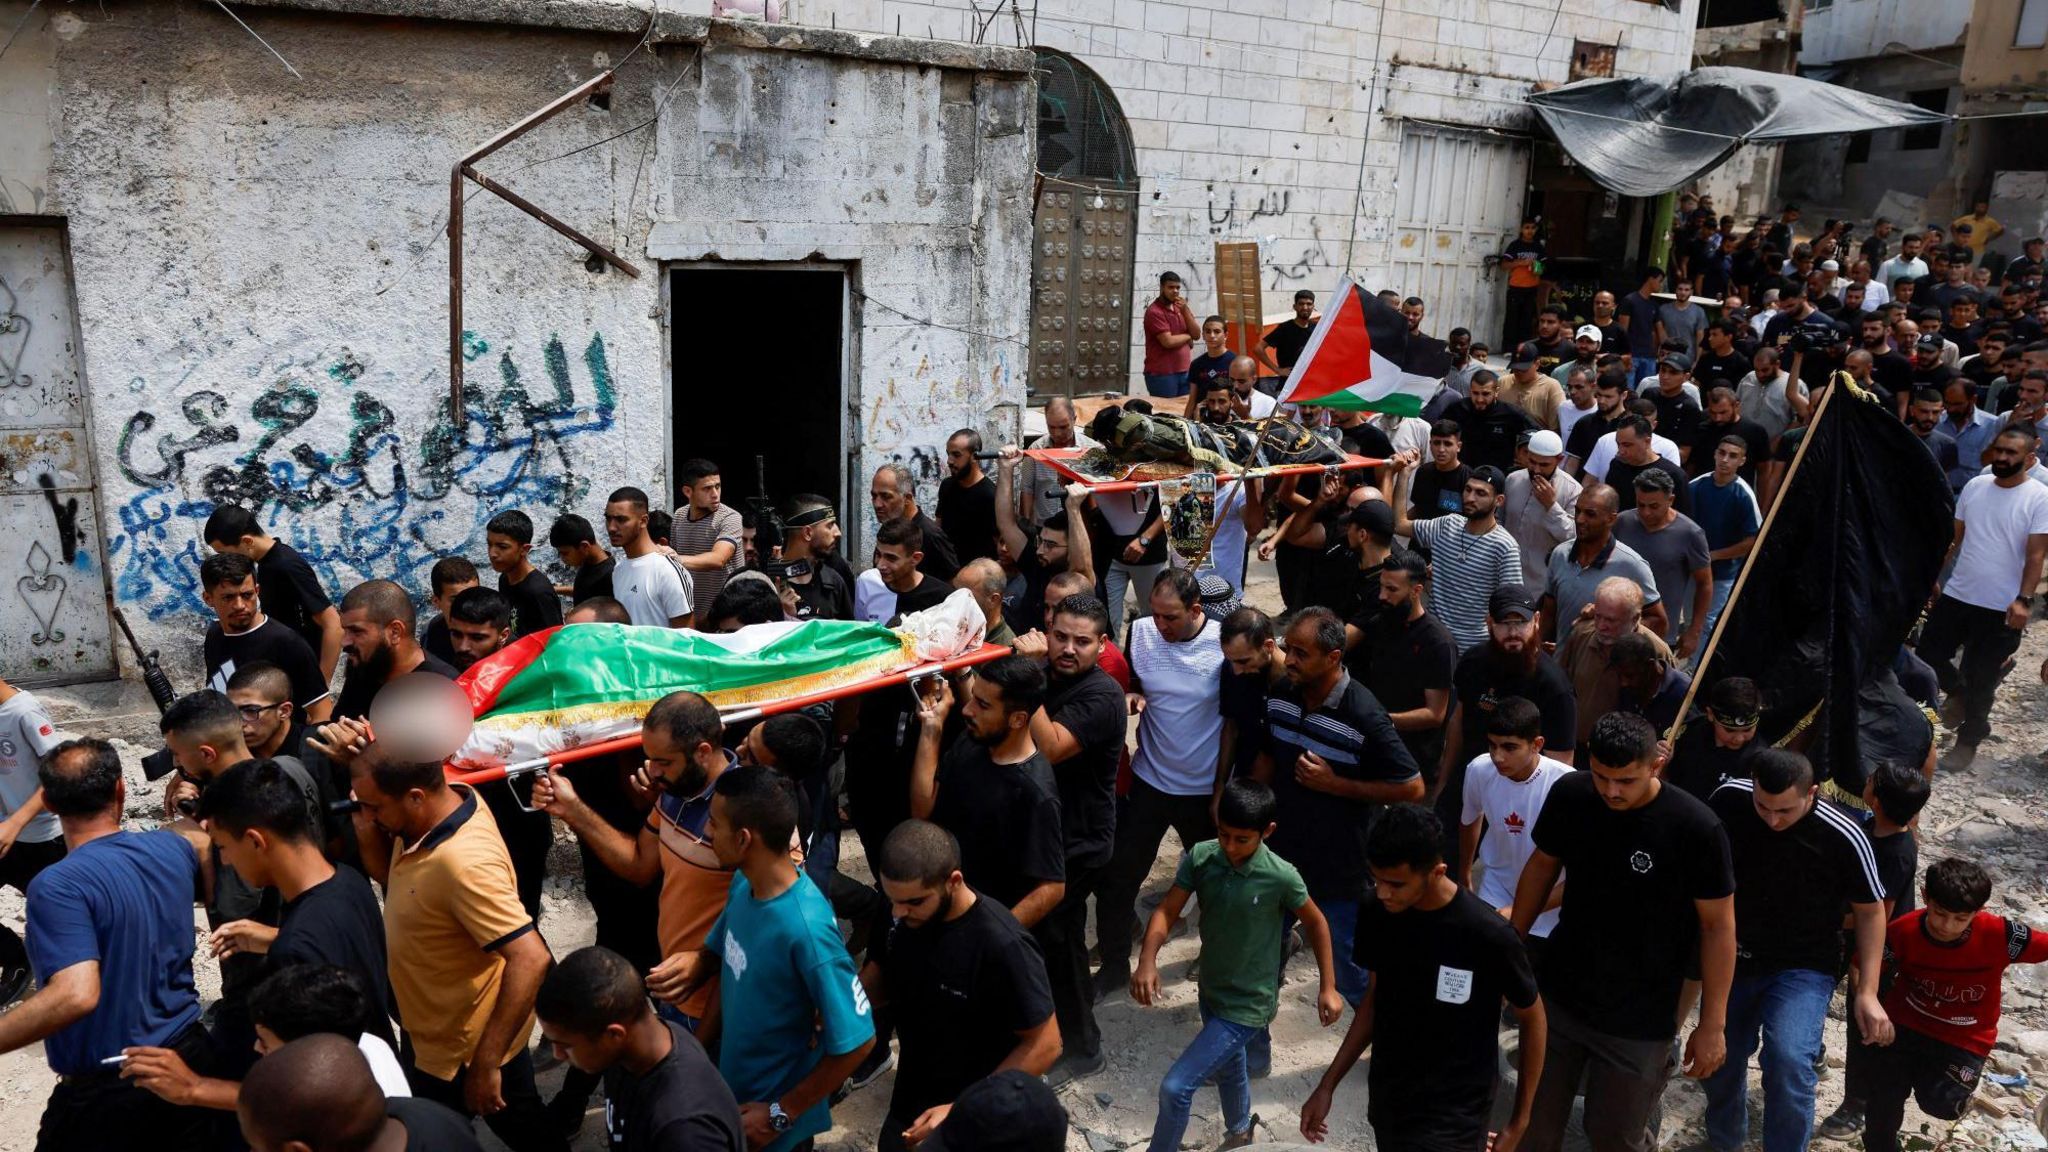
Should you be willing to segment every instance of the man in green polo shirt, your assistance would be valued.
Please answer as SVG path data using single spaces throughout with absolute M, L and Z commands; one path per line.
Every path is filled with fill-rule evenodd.
M 1219 1149 L 1234 1149 L 1251 1143 L 1253 1123 L 1246 1047 L 1276 1017 L 1282 964 L 1283 917 L 1290 912 L 1299 922 L 1317 960 L 1320 982 L 1317 1014 L 1326 1028 L 1341 1017 L 1345 1003 L 1338 992 L 1329 929 L 1297 870 L 1264 845 L 1274 828 L 1275 797 L 1268 786 L 1242 777 L 1225 786 L 1217 806 L 1218 838 L 1193 845 L 1183 856 L 1172 888 L 1152 915 L 1131 985 L 1133 999 L 1151 1006 L 1159 992 L 1158 954 L 1191 896 L 1200 898 L 1202 962 L 1198 983 L 1202 1030 L 1169 1070 L 1161 1088 L 1161 1106 L 1153 1130 L 1149 1152 L 1178 1152 L 1195 1092 L 1213 1076 L 1221 1097 L 1227 1134 Z

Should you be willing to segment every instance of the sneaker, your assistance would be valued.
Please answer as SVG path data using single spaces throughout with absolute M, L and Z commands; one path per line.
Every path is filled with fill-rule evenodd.
M 1048 1086 L 1056 1090 L 1075 1080 L 1100 1072 L 1106 1066 L 1106 1059 L 1099 1050 L 1092 1054 L 1073 1054 L 1061 1057 L 1043 1079 Z
M 1978 746 L 1959 742 L 1940 758 L 1938 766 L 1942 771 L 1957 772 L 1967 770 L 1975 760 Z
M 1960 694 L 1950 694 L 1944 700 L 1938 715 L 1942 725 L 1952 730 L 1960 727 L 1965 719 L 1964 702 Z
M 1256 1130 L 1260 1122 L 1259 1116 L 1255 1112 L 1250 1118 L 1244 1132 L 1227 1134 L 1225 1138 L 1218 1146 L 1218 1152 L 1223 1152 L 1253 1145 Z
M 1864 1127 L 1864 1114 L 1859 1102 L 1846 1101 L 1816 1126 L 1815 1135 L 1821 1138 L 1839 1141 L 1849 1141 L 1859 1136 Z
M 854 1069 L 845 1082 L 848 1093 L 865 1088 L 894 1066 L 895 1060 L 893 1051 L 887 1044 L 876 1048 Z
M 32 972 L 23 941 L 11 928 L 0 926 L 0 1010 L 10 1006 L 27 992 L 32 982 Z

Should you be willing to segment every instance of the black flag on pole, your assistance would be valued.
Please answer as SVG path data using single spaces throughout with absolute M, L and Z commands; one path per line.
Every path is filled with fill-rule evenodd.
M 1729 675 L 1755 680 L 1764 703 L 1758 738 L 1774 744 L 1808 723 L 1813 730 L 1802 744 L 1820 779 L 1834 779 L 1838 762 L 1849 779 L 1862 779 L 1859 707 L 1819 708 L 1828 701 L 1855 702 L 1863 688 L 1890 668 L 1933 590 L 1952 532 L 1954 504 L 1944 473 L 1931 454 L 1894 413 L 1871 396 L 1831 384 L 1832 396 L 1806 434 L 1807 441 L 1724 618 L 1701 680 L 1704 686 Z

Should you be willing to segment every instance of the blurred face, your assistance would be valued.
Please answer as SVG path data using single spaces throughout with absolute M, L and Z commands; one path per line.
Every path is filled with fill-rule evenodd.
M 1633 631 L 1641 619 L 1640 610 L 1624 599 L 1611 597 L 1595 597 L 1593 615 L 1597 637 L 1603 647 L 1610 645 L 1617 639 Z
M 1048 654 L 1053 671 L 1064 678 L 1078 676 L 1096 666 L 1105 638 L 1097 629 L 1094 621 L 1073 615 L 1055 613 L 1047 636 Z
M 218 616 L 223 630 L 230 633 L 244 632 L 255 626 L 259 612 L 259 589 L 253 575 L 237 583 L 220 582 L 203 590 L 202 599 Z
M 293 703 L 287 699 L 273 699 L 271 694 L 256 688 L 246 687 L 230 691 L 227 695 L 237 708 L 245 742 L 252 750 L 267 747 L 288 728 L 293 710 Z
M 1670 523 L 1675 514 L 1673 493 L 1657 491 L 1638 490 L 1636 494 L 1636 508 L 1640 520 L 1646 527 L 1654 529 L 1661 528 Z
M 1944 408 L 1956 421 L 1965 422 L 1970 418 L 1974 405 L 1974 394 L 1966 387 L 1952 386 L 1944 392 Z
M 1535 619 L 1521 620 L 1517 619 L 1499 620 L 1489 617 L 1488 625 L 1490 638 L 1495 647 L 1504 653 L 1515 654 L 1525 652 L 1537 642 L 1538 628 Z
M 499 651 L 509 639 L 509 629 L 500 629 L 489 623 L 470 623 L 450 617 L 446 620 L 451 646 L 457 656 L 457 668 L 465 668 Z
M 1497 381 L 1490 380 L 1483 382 L 1475 380 L 1468 385 L 1468 398 L 1476 411 L 1484 411 L 1491 407 L 1497 395 L 1498 386 Z
M 1179 642 L 1192 638 L 1199 626 L 1201 619 L 1199 604 L 1183 604 L 1163 582 L 1155 586 L 1149 601 L 1155 621 L 1163 637 L 1170 641 Z
M 1534 769 L 1540 757 L 1539 747 L 1536 741 L 1517 735 L 1498 735 L 1490 733 L 1486 737 L 1491 759 L 1501 774 L 1512 780 L 1521 781 Z
M 884 522 L 904 516 L 911 503 L 908 495 L 898 490 L 894 475 L 886 470 L 876 473 L 871 484 L 871 504 L 878 522 Z
M 1311 627 L 1299 626 L 1289 630 L 1285 640 L 1284 655 L 1287 678 L 1296 686 L 1322 685 L 1335 677 L 1341 668 L 1342 651 L 1325 651 L 1315 640 L 1315 630 Z
M 1596 788 L 1605 803 L 1613 810 L 1627 810 L 1641 806 L 1652 798 L 1656 785 L 1656 762 L 1653 758 L 1622 766 L 1609 766 L 1594 758 L 1588 758 Z
M 1519 227 L 1519 235 L 1522 240 L 1527 241 L 1532 241 L 1536 238 L 1537 226 L 1534 222 L 1524 222 Z
M 1222 642 L 1222 650 L 1232 671 L 1239 676 L 1263 675 L 1267 672 L 1277 648 L 1271 639 L 1255 644 L 1243 636 L 1234 636 Z
M 1746 464 L 1746 451 L 1742 448 L 1725 443 L 1716 445 L 1714 456 L 1714 474 L 1724 482 L 1736 476 Z
M 620 501 L 606 505 L 604 516 L 607 539 L 613 547 L 624 548 L 643 538 L 646 533 L 647 511 L 632 502 Z
M 959 872 L 955 870 L 944 884 L 933 887 L 914 881 L 905 882 L 882 878 L 881 886 L 890 903 L 892 917 L 913 929 L 921 928 L 935 921 L 943 922 L 957 903 L 964 880 Z
M 1440 863 L 1427 872 L 1416 872 L 1408 863 L 1386 868 L 1370 866 L 1377 897 L 1388 912 L 1398 914 L 1412 908 L 1427 895 L 1434 877 L 1445 870 L 1444 865 Z
M 1264 830 L 1234 828 L 1228 825 L 1218 825 L 1217 832 L 1219 847 L 1232 867 L 1242 867 L 1256 852 L 1265 835 L 1271 831 L 1271 826 Z
M 1774 832 L 1786 831 L 1803 818 L 1812 807 L 1817 790 L 1813 785 L 1802 789 L 1796 786 L 1779 793 L 1767 793 L 1760 786 L 1753 790 L 1753 805 L 1760 819 Z
M 1436 467 L 1445 470 L 1450 470 L 1456 467 L 1458 451 L 1460 442 L 1458 437 L 1431 435 L 1429 442 L 1432 460 Z
M 543 1041 L 550 1046 L 558 1059 L 565 1061 L 580 1071 L 593 1075 L 601 1074 L 615 1065 L 627 1046 L 628 1034 L 624 1025 L 608 1025 L 598 1036 L 586 1036 L 544 1020 L 540 1020 Z
M 874 553 L 874 562 L 884 582 L 892 588 L 902 588 L 914 585 L 916 578 L 916 565 L 922 554 L 907 552 L 902 545 L 886 544 L 878 545 Z
M 970 676 L 967 681 L 967 688 L 962 711 L 966 732 L 977 742 L 987 746 L 999 744 L 1008 737 L 1013 729 L 1013 715 L 1005 705 L 997 686 L 980 676 Z
M 1202 330 L 1202 337 L 1209 355 L 1218 355 L 1226 348 L 1226 328 L 1221 322 L 1204 322 Z

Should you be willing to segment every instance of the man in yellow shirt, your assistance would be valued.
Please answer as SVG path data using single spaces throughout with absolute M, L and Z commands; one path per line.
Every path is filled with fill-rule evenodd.
M 1988 201 L 1980 199 L 1974 202 L 1972 213 L 1953 220 L 1952 230 L 1955 236 L 1955 243 L 1971 248 L 1974 262 L 1980 261 L 1987 246 L 2005 231 L 2004 225 L 1988 214 Z

